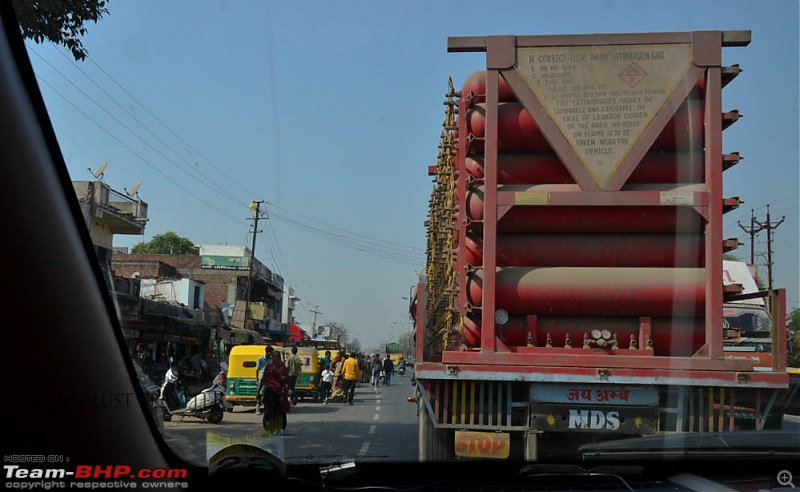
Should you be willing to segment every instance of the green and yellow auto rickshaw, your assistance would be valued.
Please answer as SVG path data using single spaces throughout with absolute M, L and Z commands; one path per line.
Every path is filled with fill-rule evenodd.
M 292 395 L 292 405 L 296 404 L 299 400 L 303 400 L 309 398 L 316 402 L 319 400 L 319 376 L 320 372 L 318 350 L 313 347 L 298 347 L 297 355 L 299 356 L 302 362 L 302 370 L 296 382 L 294 395 Z M 286 349 L 287 354 L 291 353 Z

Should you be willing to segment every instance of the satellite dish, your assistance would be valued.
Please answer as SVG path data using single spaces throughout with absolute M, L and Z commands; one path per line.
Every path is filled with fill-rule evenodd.
M 105 160 L 95 171 L 91 171 L 90 167 L 89 169 L 93 176 L 97 179 L 102 180 L 104 173 L 105 170 L 108 164 Z
M 136 195 L 141 185 L 141 180 L 134 185 L 130 191 L 129 192 L 126 188 L 125 190 L 128 195 L 132 197 Z

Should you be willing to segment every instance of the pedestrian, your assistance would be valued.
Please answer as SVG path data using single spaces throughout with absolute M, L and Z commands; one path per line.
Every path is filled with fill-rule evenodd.
M 383 368 L 383 364 L 380 358 L 379 354 L 375 353 L 371 360 L 371 368 L 370 366 L 372 381 L 372 385 L 377 387 L 380 382 L 380 375 Z
M 226 387 L 227 373 L 225 370 L 220 370 L 218 374 L 215 377 L 212 382 L 212 386 L 214 384 L 218 385 L 223 388 L 224 391 Z
M 357 359 L 354 357 L 349 357 L 346 353 L 344 356 L 343 370 L 344 382 L 343 390 L 349 405 L 353 405 L 354 396 L 356 384 L 359 379 L 359 367 Z
M 262 403 L 263 399 L 262 390 L 262 385 L 264 370 L 267 365 L 271 364 L 273 355 L 274 349 L 270 344 L 265 347 L 265 354 L 259 357 L 256 364 L 256 376 L 259 383 L 259 388 L 256 399 L 256 413 L 259 414 L 263 412 L 263 407 Z
M 288 396 L 288 372 L 283 360 L 280 352 L 273 352 L 271 363 L 266 365 L 263 374 L 261 385 L 263 392 L 262 398 L 264 409 L 263 428 L 269 432 L 274 432 L 278 430 L 285 430 L 287 425 L 287 415 L 291 407 Z
M 343 396 L 343 388 L 344 380 L 342 372 L 344 359 L 344 351 L 339 351 L 333 360 L 331 365 L 333 373 L 334 373 L 332 385 L 332 396 L 335 401 L 339 398 Z
M 196 384 L 200 382 L 202 377 L 203 363 L 200 353 L 198 351 L 193 353 L 193 354 L 189 360 L 189 378 L 190 382 Z
M 326 405 L 331 394 L 331 387 L 333 379 L 333 373 L 330 369 L 330 365 L 328 363 L 324 368 L 321 375 L 321 381 L 320 386 L 321 398 Z
M 296 383 L 299 376 L 302 371 L 302 360 L 297 354 L 298 350 L 296 346 L 293 346 L 291 350 L 291 354 L 287 359 L 286 364 L 288 376 L 288 390 L 290 398 L 294 396 Z
M 363 354 L 360 357 L 361 382 L 366 383 L 370 382 L 371 377 L 370 362 L 370 358 Z
M 322 372 L 327 366 L 333 374 L 332 368 L 331 353 L 328 349 L 324 352 L 325 356 L 319 360 L 319 372 L 318 376 L 320 381 L 322 380 Z M 323 395 L 320 385 L 319 398 L 322 399 L 326 398 L 326 395 Z M 327 395 L 329 398 L 330 394 Z
M 391 381 L 391 377 L 394 370 L 394 364 L 390 357 L 390 354 L 387 353 L 383 362 L 383 367 L 385 375 L 384 380 L 384 386 L 390 386 Z

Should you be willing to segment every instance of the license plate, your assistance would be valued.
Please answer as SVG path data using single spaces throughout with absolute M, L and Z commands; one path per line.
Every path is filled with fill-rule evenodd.
M 481 432 L 469 431 L 455 431 L 455 455 L 461 457 L 499 459 L 505 459 L 509 457 L 510 443 L 510 435 L 507 433 Z
M 557 432 L 609 432 L 640 435 L 654 433 L 658 426 L 657 408 L 628 406 L 615 407 L 607 406 L 563 405 L 543 404 L 541 405 L 532 405 L 531 420 L 531 427 L 535 430 Z

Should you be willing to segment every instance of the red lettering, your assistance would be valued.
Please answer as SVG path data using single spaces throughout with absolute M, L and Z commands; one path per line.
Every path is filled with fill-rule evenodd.
M 112 474 L 113 466 L 109 465 L 105 467 L 95 466 L 94 471 L 92 478 L 111 478 Z
M 468 442 L 462 439 L 458 439 L 456 443 L 456 453 L 467 453 L 468 451 Z
M 481 440 L 479 444 L 479 450 L 481 454 L 486 455 L 491 451 L 492 447 L 492 441 L 490 437 L 484 436 Z
M 74 476 L 76 478 L 91 478 L 91 473 L 92 467 L 88 465 L 77 465 Z
M 114 467 L 114 478 L 119 478 L 123 476 L 127 477 L 130 476 L 131 472 L 131 468 L 129 466 L 125 465 L 118 465 Z
M 492 453 L 497 455 L 498 451 L 499 451 L 505 447 L 505 442 L 501 439 L 494 439 Z

